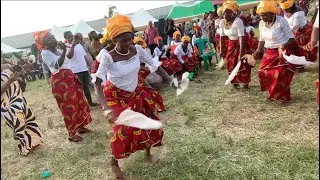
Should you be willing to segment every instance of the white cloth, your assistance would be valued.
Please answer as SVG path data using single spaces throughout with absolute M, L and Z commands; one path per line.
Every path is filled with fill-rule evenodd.
M 56 64 L 58 64 L 58 60 L 60 57 L 62 53 L 60 50 L 57 50 L 56 54 L 48 50 L 42 50 L 41 53 L 43 62 L 47 65 L 49 69 L 52 74 L 55 74 L 59 72 L 59 69 L 70 69 L 69 66 L 69 61 L 66 61 L 66 59 L 60 68 L 56 69 Z
M 231 40 L 236 40 L 239 38 L 237 37 L 245 36 L 244 29 L 244 25 L 241 19 L 237 17 L 236 17 L 233 23 L 232 24 L 230 29 L 226 29 L 225 26 L 225 21 L 224 19 L 220 21 L 220 35 L 223 36 L 229 36 L 227 37 Z
M 303 11 L 299 11 L 295 13 L 289 18 L 285 16 L 287 15 L 284 15 L 284 18 L 287 20 L 290 27 L 293 32 L 294 30 L 294 32 L 303 27 L 306 26 L 307 22 L 307 17 L 306 19 L 305 12 Z
M 252 26 L 247 26 L 245 29 L 246 33 L 249 33 L 254 30 L 254 27 Z
M 193 50 L 191 45 L 192 44 L 188 43 L 188 47 L 186 52 L 184 52 L 182 46 L 184 44 L 180 44 L 175 48 L 174 53 L 177 57 L 179 62 L 182 64 L 184 64 L 184 59 L 183 61 L 182 56 L 187 56 L 188 58 L 192 57 Z
M 259 24 L 260 36 L 260 40 L 258 41 L 264 41 L 265 43 L 265 48 L 278 48 L 282 45 L 286 43 L 290 38 L 294 38 L 293 32 L 292 31 L 287 21 L 281 16 L 276 16 L 276 20 L 273 25 L 272 27 L 268 28 L 267 29 L 266 24 L 262 19 Z
M 219 34 L 220 34 L 221 30 L 220 29 L 220 24 L 221 18 L 220 20 L 219 18 L 215 20 L 214 25 L 215 23 L 216 33 Z
M 195 44 L 194 44 L 196 40 L 200 39 L 201 38 L 197 38 L 196 35 L 193 35 L 192 38 L 192 46 L 195 46 Z
M 101 62 L 97 71 L 96 76 L 100 78 L 104 83 L 108 79 L 114 85 L 120 89 L 131 92 L 134 92 L 138 84 L 138 74 L 140 67 L 141 62 L 146 63 L 151 73 L 156 71 L 161 64 L 161 62 L 154 60 L 139 44 L 136 48 L 137 54 L 127 60 L 117 61 L 115 62 L 112 57 L 108 52 L 104 52 L 101 56 Z
M 86 54 L 87 55 L 82 45 L 79 42 L 74 48 L 74 54 L 72 58 L 70 59 L 66 57 L 67 60 L 69 60 L 69 66 L 73 73 L 76 73 L 88 71 L 87 63 L 85 59 Z M 71 48 L 68 48 L 72 46 L 73 45 L 68 43 L 66 44 L 67 48 L 66 56 L 68 54 Z
M 121 112 L 119 116 L 115 122 L 116 125 L 120 125 L 119 124 L 131 127 L 148 130 L 153 129 L 159 129 L 163 127 L 161 121 L 155 120 L 145 116 L 146 115 L 130 110 L 131 109 L 127 109 L 122 112 Z
M 319 8 L 317 14 L 316 19 L 313 26 L 316 28 L 319 28 Z
M 173 42 L 172 40 L 170 46 L 177 45 L 181 43 L 182 42 L 177 42 L 173 40 Z

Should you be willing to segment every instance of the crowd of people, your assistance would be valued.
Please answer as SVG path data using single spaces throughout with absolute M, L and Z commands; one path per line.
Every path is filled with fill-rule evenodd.
M 93 121 L 90 108 L 99 105 L 105 116 L 112 125 L 111 150 L 111 168 L 117 178 L 123 178 L 123 174 L 119 166 L 118 161 L 139 150 L 145 150 L 146 160 L 153 162 L 158 161 L 151 153 L 151 147 L 161 146 L 164 133 L 162 129 L 154 130 L 140 129 L 123 125 L 113 125 L 117 118 L 123 111 L 129 108 L 155 120 L 160 120 L 158 114 L 166 109 L 158 89 L 167 86 L 177 87 L 174 83 L 174 79 L 181 80 L 183 73 L 188 72 L 191 80 L 201 75 L 199 71 L 203 58 L 200 54 L 209 53 L 213 51 L 219 54 L 220 60 L 225 62 L 229 75 L 240 61 L 241 65 L 238 72 L 231 82 L 236 90 L 241 86 L 248 88 L 251 81 L 251 72 L 254 65 L 245 58 L 247 54 L 261 60 L 258 74 L 261 90 L 269 93 L 268 99 L 287 103 L 291 101 L 290 85 L 296 71 L 304 67 L 288 63 L 283 57 L 283 53 L 288 55 L 305 56 L 308 61 L 316 62 L 318 50 L 316 46 L 319 38 L 319 12 L 314 23 L 308 21 L 303 10 L 293 0 L 271 1 L 261 1 L 251 15 L 246 11 L 240 11 L 236 1 L 226 0 L 221 7 L 207 13 L 191 28 L 189 23 L 183 23 L 176 26 L 173 20 L 168 20 L 165 30 L 165 36 L 160 36 L 156 27 L 150 21 L 143 37 L 135 36 L 133 32 L 134 27 L 127 16 L 118 14 L 108 19 L 105 27 L 106 33 L 102 36 L 93 31 L 89 33 L 89 42 L 84 42 L 82 34 L 73 34 L 69 31 L 64 33 L 65 42 L 58 42 L 53 35 L 46 31 L 34 32 L 34 37 L 46 72 L 50 75 L 50 85 L 53 95 L 62 114 L 68 134 L 68 139 L 73 142 L 80 142 L 83 138 L 80 134 L 92 132 L 87 126 Z M 2 60 L 1 73 L 1 116 L 6 120 L 6 124 L 14 130 L 14 138 L 20 141 L 18 146 L 22 155 L 26 155 L 35 147 L 43 143 L 43 136 L 36 122 L 35 118 L 22 93 L 21 67 L 5 64 Z M 98 100 L 98 104 L 92 101 L 89 84 L 93 84 Z M 207 39 L 209 43 L 205 44 L 205 49 L 198 48 L 203 39 Z M 259 37 L 254 36 L 254 27 L 259 27 Z M 285 13 L 280 16 L 280 9 Z

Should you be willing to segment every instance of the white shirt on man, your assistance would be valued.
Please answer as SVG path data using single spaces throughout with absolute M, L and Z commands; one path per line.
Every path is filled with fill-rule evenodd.
M 70 59 L 66 57 L 66 58 L 69 62 L 69 66 L 73 73 L 78 73 L 88 71 L 87 63 L 85 59 L 86 54 L 87 55 L 82 45 L 81 44 L 77 44 L 74 48 L 74 54 L 72 58 Z M 67 49 L 66 55 L 68 54 L 71 48 L 72 44 L 66 43 Z

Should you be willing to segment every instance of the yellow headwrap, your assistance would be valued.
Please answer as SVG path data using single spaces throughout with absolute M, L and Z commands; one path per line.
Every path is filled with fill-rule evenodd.
M 265 1 L 260 1 L 259 6 L 258 4 L 256 13 L 259 14 L 261 14 L 270 12 L 276 14 L 280 14 L 280 10 L 277 6 L 277 5 L 276 1 L 272 0 L 263 0 Z
M 102 38 L 99 39 L 101 40 L 99 40 L 101 44 L 102 44 L 107 41 L 110 40 L 111 40 L 109 36 L 108 37 L 108 33 L 105 33 Z
M 190 39 L 191 40 L 189 36 L 183 36 L 181 39 L 182 42 L 186 41 L 190 43 Z
M 222 15 L 222 7 L 220 7 L 217 9 L 217 13 L 219 17 L 220 16 Z
M 132 32 L 132 24 L 129 18 L 130 17 L 128 17 L 124 15 L 118 14 L 113 17 L 107 20 L 107 23 L 105 28 L 109 37 L 112 39 L 113 39 L 119 35 L 126 32 Z
M 280 4 L 281 9 L 283 9 L 283 10 L 291 8 L 294 4 L 295 1 L 293 0 L 278 0 L 279 6 Z
M 140 37 L 134 37 L 133 42 L 134 44 L 138 44 L 136 43 L 141 42 L 142 45 L 140 45 L 144 48 L 148 47 L 147 46 L 146 42 Z
M 235 13 L 239 10 L 239 6 L 236 1 L 232 0 L 226 0 L 223 4 L 221 8 L 222 14 L 224 13 L 226 9 L 228 9 L 232 10 L 233 13 Z
M 173 34 L 173 39 L 176 40 L 178 34 L 179 35 L 180 35 L 181 38 L 181 34 L 180 31 L 175 31 Z

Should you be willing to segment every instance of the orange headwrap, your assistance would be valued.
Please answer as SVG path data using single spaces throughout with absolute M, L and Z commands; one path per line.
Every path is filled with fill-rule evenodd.
M 183 42 L 185 41 L 190 42 L 190 40 L 191 40 L 189 36 L 183 36 L 181 39 L 182 43 Z
M 102 38 L 99 39 L 100 43 L 102 44 L 107 41 L 112 39 L 108 36 L 108 33 L 105 33 Z
M 156 36 L 154 40 L 157 45 L 159 40 L 163 40 L 163 38 L 161 36 L 157 36 L 157 38 Z
M 283 9 L 283 10 L 291 8 L 294 4 L 295 1 L 293 0 L 278 0 L 279 6 L 280 4 L 281 9 Z
M 43 41 L 45 37 L 49 34 L 49 31 L 37 31 L 39 32 L 34 32 L 33 35 L 34 39 L 36 43 L 37 48 L 41 51 L 45 49 L 44 41 Z
M 180 31 L 175 31 L 173 34 L 173 39 L 176 40 L 177 38 L 177 34 L 178 36 L 179 34 L 181 39 L 181 34 Z
M 261 14 L 270 12 L 276 14 L 280 14 L 280 10 L 277 6 L 277 5 L 276 1 L 272 0 L 263 0 L 265 1 L 260 1 L 259 6 L 258 4 L 256 13 L 259 14 Z
M 239 6 L 235 0 L 226 0 L 223 4 L 221 8 L 222 15 L 224 13 L 226 9 L 228 9 L 232 10 L 233 13 L 235 13 L 239 10 Z
M 105 29 L 106 29 L 108 36 L 112 39 L 113 39 L 119 35 L 123 33 L 130 32 L 132 32 L 132 24 L 129 18 L 130 17 L 128 17 L 124 15 L 118 14 L 113 17 L 108 19 L 107 22 Z
M 199 25 L 195 25 L 194 27 L 194 31 L 198 32 L 199 30 L 200 32 L 201 28 Z
M 134 44 L 138 44 L 136 43 L 141 42 L 142 45 L 140 45 L 144 48 L 148 47 L 147 46 L 146 42 L 140 37 L 134 37 L 133 42 Z

